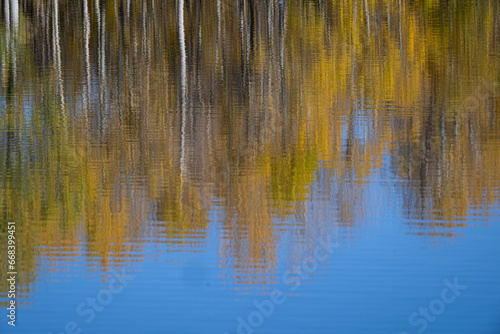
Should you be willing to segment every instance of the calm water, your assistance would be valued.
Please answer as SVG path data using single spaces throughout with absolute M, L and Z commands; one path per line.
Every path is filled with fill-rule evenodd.
M 79 0 L 2 0 L 0 19 L 0 276 L 1 333 L 53 334 L 70 333 L 276 334 L 389 333 L 500 333 L 500 2 L 493 0 L 464 1 L 384 0 L 267 0 Z M 9 282 L 7 250 L 9 221 L 16 223 L 16 327 L 8 325 Z

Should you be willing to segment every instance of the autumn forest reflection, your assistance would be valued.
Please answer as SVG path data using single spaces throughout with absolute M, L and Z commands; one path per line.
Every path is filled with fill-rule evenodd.
M 40 257 L 63 261 L 73 252 L 83 252 L 95 268 L 111 268 L 142 259 L 144 243 L 161 243 L 172 251 L 195 252 L 213 236 L 211 228 L 216 214 L 219 260 L 229 280 L 242 285 L 273 282 L 278 262 L 277 246 L 287 234 L 288 266 L 294 265 L 294 254 L 308 252 L 320 234 L 333 233 L 372 215 L 366 188 L 376 182 L 397 192 L 399 210 L 402 214 L 405 233 L 440 241 L 460 236 L 469 224 L 463 218 L 479 209 L 484 216 L 500 197 L 500 94 L 500 30 L 499 1 L 425 1 L 389 0 L 305 1 L 223 0 L 209 1 L 105 0 L 3 0 L 0 20 L 0 215 L 3 221 L 16 221 L 19 225 L 21 285 L 27 295 L 30 284 L 36 281 Z M 3 270 L 0 286 L 6 285 Z

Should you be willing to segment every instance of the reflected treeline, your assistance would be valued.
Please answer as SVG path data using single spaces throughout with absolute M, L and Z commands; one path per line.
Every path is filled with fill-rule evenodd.
M 463 224 L 459 220 L 476 207 L 485 210 L 498 199 L 500 152 L 499 112 L 500 32 L 498 1 L 367 1 L 217 0 L 213 1 L 101 0 L 4 0 L 1 5 L 0 44 L 0 215 L 3 222 L 18 222 L 18 255 L 24 287 L 36 277 L 37 253 L 84 246 L 90 257 L 98 258 L 103 267 L 134 259 L 144 239 L 165 242 L 174 249 L 194 251 L 207 242 L 210 212 L 217 206 L 224 212 L 220 236 L 221 262 L 241 284 L 271 278 L 277 264 L 277 245 L 287 232 L 294 236 L 294 252 L 301 254 L 331 227 L 326 221 L 352 224 L 370 204 L 363 196 L 364 184 L 383 174 L 402 183 L 397 185 L 410 233 L 452 237 Z M 330 207 L 322 224 L 305 219 L 306 205 L 309 200 Z M 318 179 L 321 198 L 314 198 L 310 187 Z M 331 180 L 342 182 L 342 186 L 331 188 Z M 6 225 L 2 224 L 0 235 L 5 235 Z

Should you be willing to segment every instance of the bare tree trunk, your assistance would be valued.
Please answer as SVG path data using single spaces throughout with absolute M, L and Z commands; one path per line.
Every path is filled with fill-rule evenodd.
M 402 31 L 402 17 L 401 19 L 402 13 L 401 14 L 402 9 L 401 4 L 401 0 L 399 0 L 399 32 L 400 46 L 401 60 L 402 62 L 403 54 L 403 48 Z
M 10 16 L 11 24 L 13 30 L 17 30 L 19 21 L 19 5 L 18 0 L 9 0 L 10 2 L 10 10 L 11 18 Z M 8 2 L 7 0 L 4 2 Z
M 181 180 L 183 180 L 185 176 L 186 152 L 185 141 L 186 143 L 186 124 L 187 120 L 186 109 L 187 77 L 186 58 L 185 35 L 184 28 L 184 0 L 178 0 L 177 6 L 178 12 L 178 35 L 179 41 L 180 63 L 180 71 L 181 69 L 180 78 L 180 92 L 181 114 L 181 157 L 180 161 L 181 175 Z
M 221 0 L 217 0 L 216 4 L 217 14 L 217 34 L 215 50 L 215 54 L 214 67 L 212 77 L 212 81 L 210 99 L 212 100 L 214 97 L 216 86 L 217 71 L 219 68 L 219 58 L 220 58 L 219 54 L 221 47 L 222 40 L 221 37 Z M 211 100 L 210 105 L 212 105 L 212 101 Z
M 98 62 L 99 84 L 99 95 L 100 103 L 99 101 L 98 125 L 100 130 L 104 130 L 106 127 L 106 111 L 107 105 L 105 100 L 106 88 L 107 84 L 106 73 L 106 44 L 105 33 L 106 11 L 105 7 L 101 8 L 101 4 L 99 0 L 95 0 L 96 9 L 98 24 Z
M 62 77 L 61 54 L 60 36 L 59 21 L 59 9 L 58 4 L 59 0 L 53 0 L 53 46 L 54 54 L 53 54 L 56 73 L 56 80 L 58 87 L 58 96 L 60 105 L 64 110 L 64 91 Z
M 245 49 L 246 45 L 245 40 L 245 31 L 246 33 L 245 24 L 245 0 L 238 1 L 239 6 L 240 24 L 239 29 L 240 27 L 240 49 L 241 67 L 242 77 L 240 90 L 245 91 L 247 81 L 246 64 L 246 54 Z
M 365 0 L 365 13 L 367 25 L 368 39 L 372 38 L 371 37 L 370 19 L 369 6 L 367 0 Z
M 10 0 L 5 0 L 4 3 L 5 18 L 6 30 L 9 31 L 10 29 L 10 14 L 11 16 L 10 7 Z
M 279 53 L 280 71 L 281 89 L 283 110 L 286 118 L 287 108 L 287 100 L 286 91 L 287 89 L 286 84 L 285 61 L 285 46 L 284 44 L 286 36 L 287 14 L 287 9 L 284 0 L 280 0 L 278 3 L 279 9 Z
M 90 22 L 88 8 L 88 0 L 83 0 L 83 5 L 84 33 L 85 43 L 84 47 L 85 53 L 85 60 L 86 82 L 86 91 L 84 94 L 84 112 L 86 116 L 88 111 L 90 98 L 91 73 L 90 71 L 91 67 L 90 62 Z
M 388 30 L 390 34 L 391 26 L 391 15 L 390 4 L 391 0 L 389 0 L 385 3 L 387 3 L 387 14 L 388 26 Z

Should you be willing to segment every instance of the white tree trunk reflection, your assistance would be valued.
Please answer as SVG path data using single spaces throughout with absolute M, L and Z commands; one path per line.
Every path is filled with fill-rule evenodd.
M 178 33 L 179 41 L 180 63 L 180 67 L 181 71 L 180 76 L 180 92 L 181 114 L 181 157 L 180 161 L 181 173 L 181 179 L 185 178 L 186 150 L 185 144 L 186 138 L 186 97 L 187 85 L 186 52 L 185 42 L 184 21 L 184 5 L 183 0 L 178 0 L 177 6 L 178 8 Z

